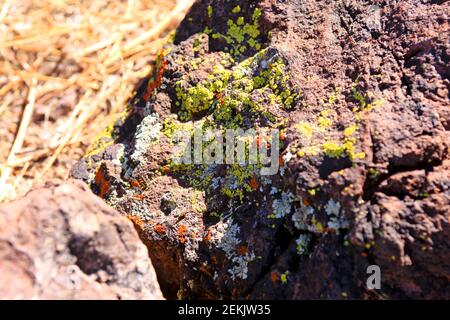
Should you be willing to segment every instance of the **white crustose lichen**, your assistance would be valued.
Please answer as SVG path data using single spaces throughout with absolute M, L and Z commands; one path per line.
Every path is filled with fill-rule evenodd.
M 282 192 L 281 199 L 275 199 L 273 202 L 272 207 L 274 211 L 274 214 L 276 218 L 282 218 L 291 212 L 291 205 L 295 198 L 293 194 L 289 192 Z
M 137 130 L 135 136 L 135 140 L 134 151 L 130 157 L 134 162 L 138 163 L 142 161 L 150 145 L 155 142 L 159 139 L 160 133 L 162 126 L 159 120 L 159 116 L 156 114 L 148 114 L 137 127 Z

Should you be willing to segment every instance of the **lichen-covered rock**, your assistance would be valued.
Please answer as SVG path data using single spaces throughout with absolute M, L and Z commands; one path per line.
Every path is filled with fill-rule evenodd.
M 80 181 L 65 182 L 53 181 L 30 192 L 23 198 L 1 206 L 0 211 L 0 299 L 163 299 L 147 250 L 140 240 L 133 224 L 100 200 Z
M 170 298 L 449 298 L 450 280 L 449 229 L 450 225 L 449 128 L 449 36 L 447 18 L 449 2 L 425 0 L 383 1 L 320 1 L 312 0 L 212 1 L 202 0 L 195 3 L 169 44 L 159 54 L 152 77 L 142 85 L 129 107 L 129 115 L 113 128 L 110 141 L 81 160 L 73 170 L 73 176 L 84 180 L 109 203 L 133 221 L 147 245 L 163 291 Z M 276 129 L 280 136 L 274 141 L 261 141 L 258 133 L 255 140 L 272 151 L 280 147 L 279 168 L 274 175 L 262 174 L 260 161 L 252 164 L 201 162 L 179 164 L 174 158 L 180 140 L 179 131 L 195 138 L 195 131 L 239 129 L 257 132 Z M 367 267 L 376 264 L 381 268 L 381 290 L 370 290 L 366 287 Z M 207 144 L 200 150 L 217 160 L 217 151 Z

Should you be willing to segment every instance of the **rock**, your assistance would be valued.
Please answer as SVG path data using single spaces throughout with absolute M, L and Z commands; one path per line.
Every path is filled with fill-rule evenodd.
M 84 183 L 75 180 L 69 182 L 53 181 L 28 193 L 24 198 L 0 206 L 0 299 L 162 299 L 162 295 L 146 249 L 140 240 L 132 223 L 102 202 L 99 198 L 92 194 Z
M 85 181 L 112 206 L 133 221 L 147 246 L 166 297 L 199 298 L 331 299 L 450 298 L 449 224 L 450 220 L 449 133 L 449 49 L 447 15 L 450 2 L 429 0 L 379 1 L 374 6 L 362 1 L 269 0 L 255 1 L 200 1 L 196 2 L 176 32 L 172 43 L 168 43 L 155 62 L 154 73 L 139 89 L 129 107 L 130 113 L 118 121 L 110 138 L 115 144 L 92 151 L 74 168 L 73 175 Z M 196 127 L 204 130 L 253 129 L 257 132 L 277 129 L 280 137 L 266 144 L 263 137 L 250 137 L 248 141 L 276 153 L 279 142 L 279 169 L 272 175 L 263 174 L 258 165 L 192 163 L 179 165 L 174 159 L 181 139 L 195 135 Z M 366 285 L 369 265 L 378 265 L 381 270 L 381 290 L 371 290 Z M 199 149 L 213 158 L 224 149 L 213 143 Z

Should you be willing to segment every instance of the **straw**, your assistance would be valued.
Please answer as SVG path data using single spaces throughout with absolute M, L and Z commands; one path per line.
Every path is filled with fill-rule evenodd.
M 166 42 L 171 31 L 176 27 L 192 4 L 193 0 L 62 0 L 22 1 L 4 0 L 0 7 L 0 202 L 8 201 L 24 194 L 39 180 L 49 178 L 66 178 L 71 167 L 84 153 L 97 134 L 124 108 L 140 80 L 151 72 L 150 64 L 161 47 Z

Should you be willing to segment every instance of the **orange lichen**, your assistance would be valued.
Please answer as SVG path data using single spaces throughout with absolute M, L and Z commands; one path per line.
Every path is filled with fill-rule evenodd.
M 162 167 L 161 170 L 162 172 L 166 174 L 169 173 L 170 173 L 170 165 L 166 165 Z
M 336 230 L 333 228 L 324 227 L 322 231 L 324 233 L 336 233 Z
M 262 138 L 259 134 L 255 139 L 256 139 L 256 144 L 259 149 L 262 141 Z
M 205 243 L 208 243 L 211 239 L 211 230 L 208 230 L 206 235 L 204 239 Z
M 241 245 L 237 247 L 237 251 L 240 256 L 245 256 L 248 252 L 248 247 L 244 245 Z
M 155 74 L 156 78 L 154 81 L 149 81 L 148 85 L 147 86 L 147 90 L 144 96 L 144 100 L 147 101 L 152 97 L 153 91 L 161 86 L 162 79 L 168 63 L 166 60 L 163 60 L 165 53 L 165 52 L 162 48 L 158 54 L 158 60 L 160 61 L 160 65 L 156 70 Z
M 159 234 L 161 235 L 166 233 L 166 229 L 163 225 L 159 224 L 156 224 L 154 227 L 154 231 Z
M 142 230 L 144 229 L 145 224 L 139 217 L 130 215 L 126 215 L 126 216 L 129 220 L 133 222 L 133 224 L 137 226 Z
M 308 199 L 304 198 L 303 200 L 303 204 L 306 206 L 309 206 L 310 205 L 310 201 Z
M 97 169 L 95 177 L 95 183 L 99 189 L 99 196 L 103 199 L 108 192 L 110 187 L 110 185 L 108 180 L 105 176 L 101 166 Z
M 182 245 L 183 244 L 186 242 L 185 234 L 186 235 L 187 230 L 186 226 L 182 225 L 180 225 L 177 230 L 179 241 Z
M 135 187 L 141 190 L 142 190 L 142 187 L 139 181 L 132 178 L 130 180 L 130 185 L 133 187 Z
M 262 143 L 265 142 L 266 144 L 266 149 L 269 150 L 271 146 L 271 143 L 268 141 L 264 141 L 268 139 L 265 139 L 259 134 L 258 135 L 255 139 L 256 145 L 258 148 L 258 149 L 260 148 Z
M 271 281 L 274 283 L 276 283 L 279 279 L 278 273 L 274 271 L 272 272 L 271 273 Z
M 204 265 L 201 265 L 199 269 L 199 271 L 208 275 L 211 277 L 212 277 L 212 274 L 208 271 Z
M 136 200 L 143 201 L 145 199 L 145 195 L 141 194 L 135 194 L 137 195 L 132 195 L 131 197 Z
M 219 102 L 221 106 L 224 106 L 225 102 L 225 100 L 223 98 L 222 93 L 216 93 L 215 97 Z
M 259 185 L 255 174 L 254 174 L 249 183 L 249 185 L 252 189 L 256 190 L 257 189 Z

